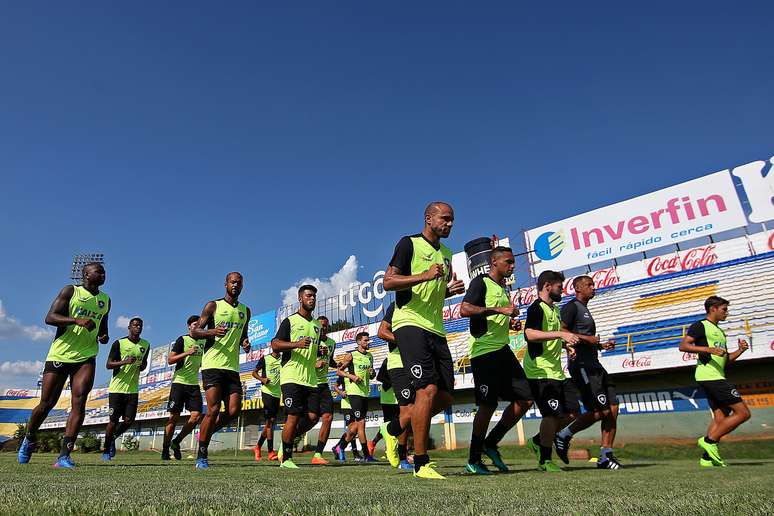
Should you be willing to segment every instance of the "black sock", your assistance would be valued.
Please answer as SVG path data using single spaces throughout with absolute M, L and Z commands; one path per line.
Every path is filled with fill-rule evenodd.
M 346 449 L 346 448 L 348 444 L 346 441 L 346 433 L 341 436 L 341 437 L 339 441 L 336 446 L 340 448 L 342 450 Z
M 37 441 L 37 433 L 35 432 L 27 432 L 25 436 L 29 442 L 34 443 L 38 442 Z
M 75 442 L 75 438 L 71 437 L 63 437 L 59 458 L 69 456 L 74 446 Z
M 471 439 L 468 464 L 478 464 L 481 460 L 481 455 L 484 443 L 484 439 L 482 436 L 472 435 Z
M 267 449 L 269 452 L 273 452 L 274 450 L 274 442 L 273 438 L 271 438 L 266 440 L 267 444 Z
M 283 450 L 283 461 L 288 460 L 292 458 L 293 447 L 293 443 L 284 442 L 283 440 L 282 444 Z
M 399 419 L 395 418 L 388 423 L 386 427 L 388 433 L 391 435 L 396 437 L 401 435 L 403 432 L 403 428 L 401 427 Z
M 703 459 L 709 461 L 711 460 L 711 458 L 707 452 L 704 452 L 702 458 Z
M 319 441 L 319 439 L 316 446 L 316 453 L 322 453 L 324 450 L 325 443 L 323 441 Z
M 415 471 L 419 471 L 420 468 L 425 465 L 429 463 L 429 455 L 426 454 L 422 455 L 416 455 L 415 453 L 414 458 L 414 467 Z
M 208 446 L 202 443 L 199 443 L 197 454 L 197 459 L 207 459 L 208 457 Z
M 371 441 L 375 444 L 379 442 L 382 438 L 382 436 L 381 432 L 377 432 L 377 433 L 373 440 Z
M 541 444 L 541 440 L 540 433 L 539 433 L 532 437 L 533 442 L 538 445 L 540 446 Z
M 171 442 L 176 443 L 174 444 L 179 445 L 181 441 L 180 437 L 180 433 L 172 438 Z
M 484 445 L 489 448 L 496 448 L 500 442 L 507 433 L 508 429 L 502 422 L 498 422 L 494 428 L 490 431 L 484 442 Z
M 106 437 L 104 443 L 104 448 L 103 453 L 109 453 L 110 448 L 112 443 L 114 443 L 115 439 L 111 438 L 110 439 Z
M 398 444 L 397 448 L 398 454 L 400 460 L 403 461 L 407 459 L 407 447 L 406 445 Z
M 716 444 L 720 441 L 715 441 L 711 439 L 707 436 L 705 436 L 704 439 L 706 443 L 711 444 Z
M 357 444 L 357 439 L 353 438 L 351 442 L 351 446 L 353 453 L 358 453 Z
M 550 461 L 552 457 L 552 448 L 551 446 L 547 447 L 540 445 L 540 464 L 542 464 L 546 462 L 546 461 Z
M 260 449 L 266 440 L 265 436 L 262 434 L 259 438 L 257 445 L 258 449 L 259 447 Z

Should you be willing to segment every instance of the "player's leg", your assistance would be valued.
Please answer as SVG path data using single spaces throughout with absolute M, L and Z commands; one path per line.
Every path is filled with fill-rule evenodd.
M 329 437 L 333 418 L 333 399 L 328 384 L 318 385 L 319 405 L 315 411 L 310 405 L 310 412 L 314 412 L 320 414 L 321 426 L 318 436 L 318 441 L 316 447 L 315 454 L 312 460 L 313 464 L 325 465 L 329 464 L 322 454 Z
M 179 417 L 179 412 L 170 412 L 169 416 L 165 425 L 161 457 L 162 460 L 171 460 L 169 449 Z
M 727 435 L 734 430 L 740 425 L 750 419 L 751 415 L 750 411 L 744 401 L 740 401 L 726 407 L 730 410 L 730 414 L 719 419 L 716 423 L 712 433 L 709 437 L 715 441 L 719 441 L 726 435 Z
M 199 432 L 199 439 L 197 451 L 197 468 L 202 469 L 208 468 L 208 449 L 216 424 L 222 401 L 222 389 L 220 385 L 216 383 L 211 383 L 205 379 L 203 374 L 205 386 L 205 398 L 207 406 L 207 410 L 201 421 Z
M 705 451 L 705 457 L 709 456 L 713 464 L 717 466 L 725 466 L 718 449 L 718 442 L 726 435 L 735 429 L 741 424 L 750 419 L 751 415 L 749 409 L 744 402 L 735 386 L 725 380 L 718 380 L 700 383 L 706 392 L 708 400 L 713 411 L 713 421 L 708 429 L 707 435 L 698 440 L 698 445 Z
M 308 418 L 308 409 L 307 405 L 311 389 L 297 384 L 283 384 L 282 391 L 287 417 L 286 423 L 282 432 L 282 447 L 279 457 L 281 467 L 292 469 L 298 468 L 292 460 L 293 446 L 295 437 L 300 434 L 301 427 L 303 420 Z
M 616 392 L 614 386 L 608 377 L 606 382 L 607 386 L 607 399 L 610 404 L 610 408 L 606 415 L 601 422 L 601 442 L 600 455 L 597 462 L 597 467 L 601 469 L 620 469 L 622 466 L 615 456 L 613 452 L 614 445 L 617 428 L 617 419 L 619 411 L 619 405 Z
M 95 363 L 92 359 L 80 365 L 72 374 L 70 383 L 71 391 L 71 411 L 68 418 L 60 452 L 60 457 L 69 456 L 73 448 L 85 416 L 86 404 L 89 394 L 93 386 L 95 374 Z
M 121 435 L 133 425 L 135 421 L 138 404 L 138 393 L 124 395 L 126 400 L 124 406 L 124 410 L 122 416 L 122 421 L 116 426 L 113 438 L 114 441 L 118 439 Z
M 49 413 L 56 405 L 60 397 L 68 376 L 54 371 L 44 371 L 42 382 L 40 402 L 33 409 L 27 424 L 27 432 L 18 452 L 18 463 L 23 464 L 28 463 L 35 448 L 37 441 L 37 432 Z M 46 362 L 46 369 L 48 369 L 51 362 Z

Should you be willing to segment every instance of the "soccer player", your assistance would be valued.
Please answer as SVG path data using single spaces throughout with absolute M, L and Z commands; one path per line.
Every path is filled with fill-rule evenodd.
M 356 434 L 356 426 L 351 406 L 349 402 L 345 387 L 345 378 L 338 375 L 335 387 L 341 398 L 340 405 L 340 409 L 342 413 L 344 421 L 344 432 L 341 437 L 339 443 L 343 443 L 341 448 L 334 447 L 332 451 L 335 459 L 340 462 L 345 462 L 346 458 L 345 452 L 348 432 Z M 363 459 L 357 448 L 357 439 L 352 439 L 350 442 L 352 449 L 353 457 L 356 462 L 361 462 Z
M 138 405 L 139 381 L 140 372 L 146 368 L 150 344 L 140 337 L 143 327 L 143 321 L 138 317 L 133 317 L 128 323 L 128 336 L 115 341 L 112 346 L 106 364 L 107 369 L 112 370 L 112 378 L 108 388 L 109 396 L 109 421 L 106 428 L 103 456 L 103 460 L 110 461 L 116 454 L 115 440 L 123 434 L 134 422 Z
M 321 422 L 315 453 L 311 461 L 313 465 L 326 465 L 330 463 L 322 455 L 324 448 L 329 436 L 333 417 L 333 400 L 328 379 L 329 368 L 336 368 L 337 364 L 333 358 L 336 342 L 327 335 L 330 327 L 328 318 L 322 315 L 318 317 L 321 333 L 316 364 L 316 380 L 317 384 L 309 399 L 309 411 L 319 415 Z
M 357 349 L 351 353 L 351 359 L 342 363 L 336 374 L 344 377 L 348 401 L 351 406 L 354 419 L 354 431 L 348 429 L 344 436 L 333 449 L 341 462 L 344 447 L 349 442 L 359 436 L 365 462 L 376 462 L 369 452 L 365 428 L 368 409 L 368 402 L 370 391 L 370 380 L 376 376 L 373 366 L 373 355 L 369 351 L 370 335 L 366 332 L 359 332 L 356 336 Z
M 698 446 L 705 452 L 699 462 L 702 467 L 725 467 L 726 465 L 719 453 L 718 446 L 719 441 L 751 417 L 750 411 L 735 386 L 726 380 L 725 369 L 727 363 L 737 360 L 750 346 L 745 339 L 738 339 L 738 349 L 728 354 L 726 334 L 718 325 L 727 318 L 729 301 L 717 296 L 711 296 L 706 299 L 704 304 L 706 315 L 705 319 L 691 324 L 679 347 L 680 352 L 697 354 L 697 364 L 695 372 L 695 378 L 700 387 L 705 391 L 713 416 L 705 436 L 698 439 Z
M 385 440 L 387 458 L 392 466 L 402 470 L 414 470 L 413 465 L 408 462 L 407 451 L 408 436 L 410 428 L 410 419 L 415 397 L 415 392 L 411 377 L 403 366 L 399 350 L 395 342 L 395 337 L 392 331 L 392 320 L 396 303 L 392 302 L 388 307 L 378 329 L 377 336 L 388 343 L 387 368 L 388 377 L 398 404 L 398 411 L 388 423 L 387 419 L 380 428 L 379 433 Z M 396 439 L 390 434 L 391 430 L 397 432 L 401 430 L 401 419 L 408 421 L 407 427 Z
M 320 322 L 312 317 L 316 304 L 317 288 L 311 285 L 302 285 L 298 290 L 298 298 L 300 305 L 298 311 L 282 321 L 275 337 L 271 343 L 272 348 L 282 353 L 281 387 L 287 418 L 282 434 L 282 447 L 279 455 L 280 467 L 290 469 L 299 469 L 292 459 L 293 443 L 296 436 L 304 434 L 317 423 L 319 415 L 309 410 L 309 399 L 317 385 L 316 365 L 321 331 Z
M 612 350 L 615 346 L 615 339 L 602 343 L 596 332 L 595 322 L 587 306 L 596 293 L 593 278 L 584 275 L 576 277 L 573 281 L 576 296 L 563 306 L 560 313 L 563 330 L 574 333 L 580 339 L 573 352 L 568 355 L 568 369 L 572 381 L 580 395 L 586 412 L 579 416 L 557 434 L 554 441 L 557 454 L 564 463 L 568 463 L 568 452 L 573 435 L 601 420 L 601 449 L 597 464 L 598 469 L 621 469 L 621 464 L 613 454 L 613 445 L 617 426 L 618 404 L 614 383 L 600 362 L 598 354 L 599 349 Z
M 542 415 L 539 434 L 528 440 L 528 445 L 537 456 L 540 470 L 550 472 L 563 471 L 551 460 L 554 438 L 563 417 L 569 413 L 578 413 L 579 407 L 574 388 L 565 377 L 561 363 L 561 354 L 564 342 L 573 347 L 580 340 L 576 334 L 561 330 L 561 321 L 558 303 L 562 300 L 563 273 L 547 270 L 540 273 L 537 283 L 538 298 L 528 308 L 525 326 L 525 335 L 527 342 L 527 352 L 524 358 L 524 370 L 529 382 L 534 399 Z
M 482 453 L 487 455 L 498 470 L 509 471 L 498 450 L 498 443 L 532 405 L 532 394 L 524 371 L 510 348 L 509 329 L 520 330 L 520 323 L 517 318 L 519 311 L 511 302 L 505 287 L 505 281 L 513 272 L 515 261 L 512 250 L 507 247 L 495 247 L 490 254 L 490 272 L 476 277 L 471 281 L 461 305 L 460 315 L 470 318 L 469 356 L 474 380 L 475 396 L 478 409 L 474 417 L 469 456 L 465 469 L 469 473 L 487 475 L 493 473 L 481 462 Z M 489 424 L 500 399 L 509 403 L 495 427 L 486 435 Z
M 168 357 L 168 365 L 175 365 L 167 408 L 170 414 L 165 429 L 161 460 L 170 460 L 170 447 L 176 460 L 182 460 L 180 444 L 184 438 L 190 434 L 200 420 L 203 404 L 199 383 L 199 373 L 205 341 L 193 339 L 190 334 L 200 316 L 192 315 L 187 320 L 189 334 L 178 337 L 173 345 Z M 174 431 L 181 412 L 184 408 L 190 411 L 190 415 L 178 434 L 173 438 Z
M 70 456 L 85 415 L 86 402 L 94 382 L 96 358 L 98 351 L 98 343 L 106 344 L 109 340 L 107 319 L 111 302 L 107 294 L 99 290 L 105 281 L 105 269 L 100 263 L 88 263 L 82 269 L 83 285 L 70 285 L 63 287 L 54 300 L 45 319 L 46 324 L 57 327 L 57 331 L 45 361 L 40 402 L 32 411 L 27 426 L 27 433 L 19 449 L 17 459 L 20 464 L 29 463 L 37 442 L 37 431 L 49 413 L 56 405 L 66 382 L 69 377 L 71 392 L 71 410 L 68 417 L 59 456 L 53 467 L 71 469 L 75 466 Z
M 254 450 L 256 462 L 262 460 L 261 449 L 263 442 L 267 442 L 268 460 L 273 461 L 279 460 L 277 454 L 274 450 L 274 425 L 279 412 L 281 395 L 280 377 L 281 369 L 281 355 L 277 350 L 271 349 L 271 352 L 262 356 L 257 363 L 252 375 L 261 382 L 261 397 L 265 420 L 265 425 Z
M 239 356 L 240 346 L 246 352 L 250 352 L 250 344 L 247 336 L 248 322 L 251 316 L 251 310 L 238 300 L 243 288 L 243 276 L 238 272 L 229 272 L 226 277 L 224 298 L 207 302 L 191 332 L 191 337 L 197 340 L 206 339 L 201 368 L 201 372 L 207 407 L 207 412 L 201 421 L 196 464 L 196 469 L 209 469 L 208 448 L 212 435 L 240 413 L 243 390 L 239 372 Z M 220 410 L 222 401 L 225 406 L 224 413 Z
M 392 323 L 392 329 L 404 366 L 412 375 L 415 388 L 415 403 L 410 415 L 415 444 L 414 467 L 415 478 L 443 479 L 430 462 L 427 449 L 430 422 L 433 415 L 446 409 L 453 402 L 453 362 L 446 338 L 442 311 L 446 297 L 464 292 L 464 285 L 451 270 L 451 252 L 440 240 L 449 236 L 454 222 L 453 208 L 445 202 L 432 202 L 425 209 L 423 231 L 419 234 L 403 237 L 398 243 L 384 277 L 384 289 L 396 292 L 396 306 Z M 401 435 L 408 422 L 401 415 L 399 428 L 391 427 L 388 431 L 391 436 Z
M 387 363 L 388 359 L 386 357 L 382 363 L 377 374 L 376 378 L 380 383 L 379 387 L 380 401 L 384 422 L 388 422 L 399 416 L 399 407 L 396 396 L 389 378 Z M 368 450 L 370 455 L 373 456 L 376 445 L 383 439 L 380 428 L 375 435 L 373 440 L 368 441 Z

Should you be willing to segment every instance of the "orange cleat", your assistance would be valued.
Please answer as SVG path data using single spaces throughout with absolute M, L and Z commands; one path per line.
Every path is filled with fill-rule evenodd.
M 254 448 L 255 461 L 259 461 L 258 462 L 262 460 L 261 448 L 257 446 Z
M 268 454 L 268 460 L 271 461 L 277 461 L 278 459 L 278 454 L 274 451 L 270 451 Z
M 369 452 L 369 455 L 373 456 L 376 444 L 371 440 L 370 439 L 367 443 L 367 447 Z
M 322 457 L 322 455 L 316 453 L 311 460 L 311 464 L 316 465 L 330 465 L 329 461 Z

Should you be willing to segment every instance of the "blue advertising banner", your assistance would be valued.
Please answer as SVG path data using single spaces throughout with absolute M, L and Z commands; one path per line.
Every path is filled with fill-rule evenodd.
M 248 324 L 248 338 L 253 350 L 263 349 L 268 347 L 271 340 L 274 336 L 276 332 L 276 313 L 274 309 L 263 313 L 252 316 Z

